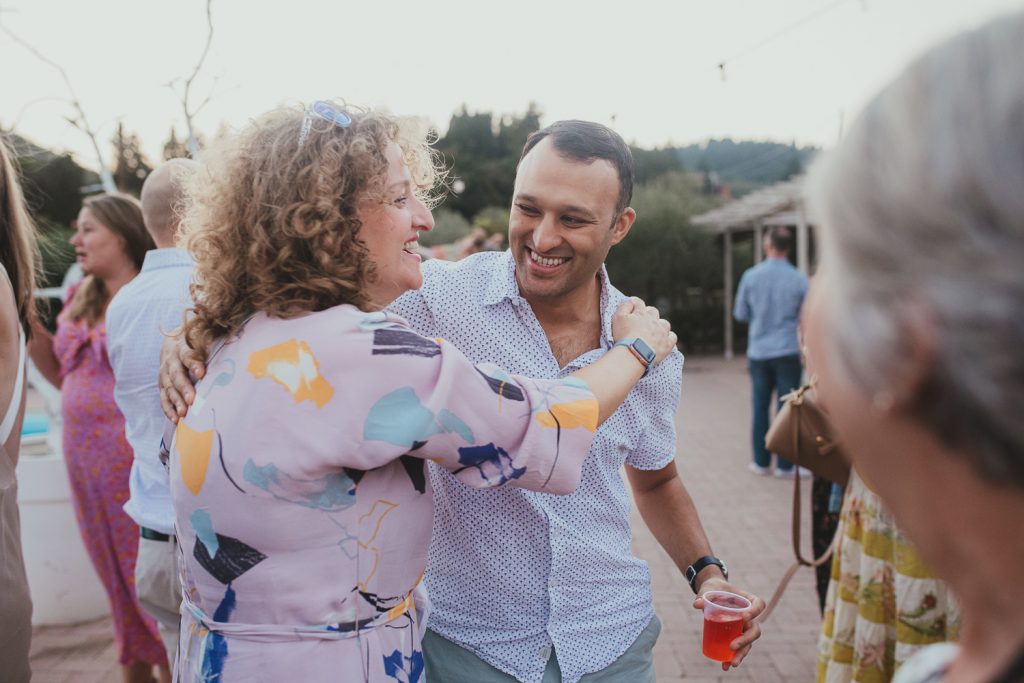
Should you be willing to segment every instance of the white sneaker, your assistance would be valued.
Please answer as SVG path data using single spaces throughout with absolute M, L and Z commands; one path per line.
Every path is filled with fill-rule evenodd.
M 787 470 L 776 469 L 773 475 L 777 478 L 784 479 L 793 479 L 798 472 L 801 479 L 807 479 L 811 477 L 812 473 L 809 469 L 802 467 L 794 467 Z
M 760 466 L 753 462 L 748 463 L 748 469 L 753 473 L 760 476 L 765 476 L 769 475 L 771 471 L 769 467 L 764 467 Z

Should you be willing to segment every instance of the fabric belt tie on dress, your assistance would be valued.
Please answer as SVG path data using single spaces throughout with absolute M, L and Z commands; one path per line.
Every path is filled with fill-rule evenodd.
M 414 604 L 415 587 L 402 601 L 387 611 L 372 617 L 355 621 L 330 624 L 312 625 L 252 624 L 215 621 L 207 615 L 190 600 L 187 590 L 182 592 L 182 605 L 201 626 L 211 632 L 237 639 L 264 642 L 284 640 L 341 640 L 357 637 L 360 633 L 393 621 L 407 613 L 415 615 Z

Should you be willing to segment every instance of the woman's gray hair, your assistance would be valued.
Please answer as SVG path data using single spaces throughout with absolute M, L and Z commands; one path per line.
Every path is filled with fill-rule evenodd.
M 828 364 L 869 396 L 889 391 L 906 367 L 915 329 L 928 329 L 932 365 L 910 410 L 943 444 L 965 455 L 983 479 L 1024 488 L 1024 12 L 1006 16 L 943 43 L 916 61 L 869 104 L 840 145 L 815 164 L 808 180 L 808 202 L 822 229 L 822 275 L 829 280 Z

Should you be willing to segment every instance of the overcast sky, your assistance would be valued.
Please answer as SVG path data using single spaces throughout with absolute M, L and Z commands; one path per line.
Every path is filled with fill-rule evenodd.
M 222 122 L 234 126 L 280 103 L 340 96 L 354 103 L 386 107 L 397 113 L 425 116 L 443 131 L 452 112 L 466 104 L 471 111 L 523 112 L 531 100 L 539 104 L 545 123 L 564 118 L 583 118 L 612 124 L 626 139 L 647 146 L 696 142 L 714 137 L 753 138 L 829 146 L 837 139 L 842 114 L 847 124 L 870 95 L 921 50 L 944 37 L 1006 11 L 1024 9 L 1022 0 L 564 0 L 274 1 L 213 0 L 214 38 L 210 55 L 193 89 L 199 98 L 214 94 L 196 123 L 210 137 Z M 205 0 L 0 0 L 0 22 L 65 68 L 110 157 L 108 141 L 119 121 L 142 137 L 146 152 L 156 161 L 172 126 L 185 135 L 180 101 L 166 84 L 191 72 L 205 40 Z M 50 148 L 72 150 L 86 165 L 96 165 L 87 139 L 64 120 L 71 107 L 52 98 L 67 96 L 60 76 L 6 36 L 0 34 L 0 122 Z M 716 65 L 727 59 L 724 81 Z

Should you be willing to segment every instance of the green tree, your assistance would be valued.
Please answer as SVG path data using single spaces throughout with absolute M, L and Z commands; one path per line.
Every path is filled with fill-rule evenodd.
M 647 182 L 666 173 L 685 170 L 683 162 L 676 148 L 668 147 L 650 150 L 634 146 L 631 147 L 635 168 L 634 179 L 637 184 Z
M 701 186 L 702 193 L 707 196 L 714 194 L 716 189 L 712 172 L 706 158 L 702 156 L 698 165 L 698 170 L 701 174 L 702 179 Z
M 450 209 L 442 208 L 434 211 L 434 228 L 427 232 L 420 232 L 419 242 L 425 246 L 433 246 L 453 243 L 469 234 L 471 227 L 470 223 L 460 214 Z
M 162 152 L 164 161 L 177 158 L 189 158 L 187 140 L 178 140 L 175 129 L 172 126 L 168 140 L 164 143 Z
M 784 171 L 783 172 L 783 179 L 788 180 L 794 176 L 801 174 L 804 168 L 802 159 L 799 152 L 794 142 L 790 147 L 790 153 L 788 161 Z
M 798 147 L 794 144 L 786 144 L 768 141 L 735 141 L 727 138 L 720 140 L 710 140 L 705 143 L 689 145 L 676 150 L 686 167 L 697 168 L 701 161 L 705 162 L 709 171 L 714 172 L 721 182 L 731 185 L 736 196 L 765 184 L 775 183 L 789 177 L 799 168 L 804 168 L 819 151 L 816 147 Z
M 627 238 L 612 249 L 607 260 L 609 275 L 617 287 L 626 294 L 639 296 L 649 303 L 657 305 L 672 322 L 684 350 L 705 350 L 714 344 L 709 335 L 720 334 L 721 307 L 714 309 L 716 291 L 721 292 L 722 261 L 715 236 L 702 228 L 689 224 L 689 217 L 713 208 L 717 201 L 701 193 L 701 176 L 672 170 L 636 187 L 632 204 L 637 212 L 637 220 Z M 710 323 L 716 309 L 717 317 Z
M 28 209 L 38 227 L 42 267 L 38 279 L 39 287 L 59 286 L 67 269 L 74 261 L 74 252 L 68 241 L 72 232 L 70 226 L 76 218 L 81 206 L 83 191 L 91 190 L 99 185 L 99 176 L 95 172 L 84 169 L 68 154 L 56 154 L 14 133 L 6 136 L 15 154 L 14 160 L 19 170 Z
M 98 176 L 93 173 L 88 173 L 69 155 L 46 154 L 29 157 L 18 157 L 17 161 L 21 171 L 25 196 L 30 211 L 37 220 L 59 225 L 68 226 L 75 219 L 81 206 L 81 191 L 84 185 L 98 182 Z
M 451 168 L 452 184 L 459 191 L 450 193 L 443 205 L 470 219 L 489 206 L 502 206 L 508 203 L 513 191 L 515 170 L 519 155 L 528 135 L 540 127 L 541 112 L 531 102 L 525 114 L 504 116 L 497 119 L 491 112 L 470 113 L 465 106 L 451 117 L 447 133 L 435 145 Z
M 113 174 L 118 191 L 132 194 L 136 196 L 140 194 L 143 182 L 151 170 L 152 166 L 141 149 L 141 143 L 137 134 L 125 132 L 123 124 L 119 122 L 116 132 L 112 140 L 115 154 L 115 164 Z
M 526 112 L 521 116 L 512 115 L 502 117 L 497 134 L 498 147 L 502 158 L 513 160 L 512 169 L 513 173 L 526 141 L 530 134 L 540 129 L 540 121 L 542 113 L 538 106 L 535 102 L 530 102 Z
M 36 221 L 39 228 L 39 248 L 41 257 L 42 267 L 37 277 L 37 282 L 40 287 L 57 287 L 61 285 L 65 274 L 75 261 L 74 249 L 69 241 L 74 231 L 67 225 L 55 224 L 45 219 Z
M 510 216 L 510 210 L 505 206 L 490 206 L 483 209 L 475 215 L 472 222 L 472 227 L 481 228 L 488 234 L 502 233 L 503 234 L 507 232 Z

